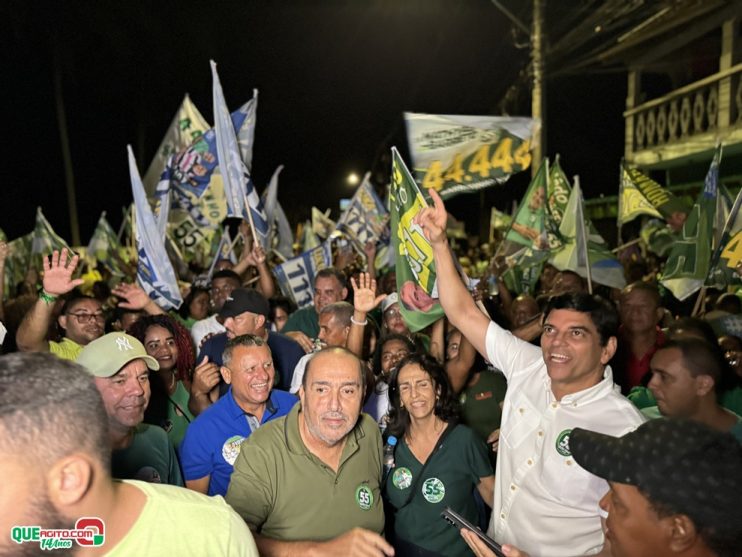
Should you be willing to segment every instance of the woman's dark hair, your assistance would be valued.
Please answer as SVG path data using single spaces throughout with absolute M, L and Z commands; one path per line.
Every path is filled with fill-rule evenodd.
M 176 363 L 176 378 L 182 381 L 189 381 L 195 364 L 195 349 L 190 335 L 186 328 L 173 318 L 164 314 L 158 315 L 148 315 L 141 318 L 132 325 L 128 333 L 136 338 L 144 345 L 147 329 L 152 326 L 159 326 L 168 330 L 173 336 L 176 345 L 178 349 L 178 357 Z
M 277 308 L 281 308 L 285 311 L 287 315 L 291 315 L 296 310 L 296 306 L 293 301 L 288 298 L 284 296 L 274 296 L 268 300 L 270 308 L 270 318 L 271 322 L 275 322 L 275 312 Z
M 440 419 L 446 422 L 455 421 L 458 417 L 458 404 L 446 373 L 442 365 L 434 358 L 426 354 L 413 353 L 404 358 L 392 373 L 389 383 L 389 416 L 387 432 L 399 438 L 405 434 L 409 427 L 410 419 L 407 410 L 401 407 L 398 379 L 402 369 L 409 365 L 419 365 L 431 378 L 436 395 L 436 400 L 433 413 Z
M 189 380 L 195 363 L 195 352 L 191 338 L 186 328 L 173 318 L 167 315 L 160 314 L 158 315 L 148 315 L 137 320 L 128 332 L 144 344 L 147 330 L 152 326 L 159 326 L 164 328 L 172 334 L 178 350 L 178 357 L 176 363 L 176 380 Z M 151 396 L 150 401 L 145 411 L 144 422 L 155 425 L 162 426 L 167 420 L 169 394 L 166 382 L 160 374 L 152 373 L 150 379 Z
M 544 309 L 544 320 L 548 319 L 549 315 L 553 310 L 566 309 L 588 314 L 600 335 L 600 345 L 605 347 L 610 337 L 616 337 L 618 333 L 619 317 L 615 308 L 610 302 L 600 296 L 581 293 L 567 293 L 549 298 Z
M 199 294 L 204 293 L 209 297 L 210 296 L 209 289 L 202 287 L 196 286 L 192 286 L 188 294 L 178 310 L 178 314 L 184 319 L 188 319 L 190 316 L 190 306 L 193 301 Z
M 389 333 L 377 341 L 376 348 L 372 360 L 372 368 L 374 375 L 378 376 L 382 374 L 381 363 L 381 359 L 384 345 L 389 341 L 396 340 L 403 342 L 406 346 L 410 354 L 411 354 L 417 351 L 415 344 L 406 336 L 398 333 Z

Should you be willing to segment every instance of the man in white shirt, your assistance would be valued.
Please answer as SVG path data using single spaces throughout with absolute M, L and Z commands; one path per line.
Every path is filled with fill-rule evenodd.
M 576 464 L 569 450 L 569 434 L 573 428 L 580 427 L 619 437 L 641 424 L 645 419 L 620 393 L 613 382 L 611 369 L 606 365 L 615 352 L 618 317 L 612 306 L 601 298 L 582 294 L 566 294 L 552 298 L 545 308 L 540 348 L 520 340 L 491 321 L 478 310 L 471 296 L 458 277 L 445 235 L 446 209 L 435 191 L 429 190 L 435 205 L 422 210 L 415 219 L 432 245 L 436 266 L 440 301 L 451 323 L 497 368 L 503 371 L 508 381 L 508 391 L 504 401 L 493 511 L 488 533 L 499 542 L 515 545 L 533 556 L 566 557 L 598 553 L 603 546 L 604 539 L 600 523 L 599 499 L 609 490 L 606 481 L 589 473 Z

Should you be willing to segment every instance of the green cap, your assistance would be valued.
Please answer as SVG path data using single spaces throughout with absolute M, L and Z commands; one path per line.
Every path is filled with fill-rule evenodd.
M 96 377 L 107 378 L 116 374 L 126 365 L 135 359 L 143 359 L 149 369 L 155 371 L 159 369 L 159 364 L 153 357 L 149 356 L 141 342 L 134 337 L 121 332 L 113 332 L 105 335 L 87 344 L 80 353 L 76 362 L 81 365 L 92 375 Z

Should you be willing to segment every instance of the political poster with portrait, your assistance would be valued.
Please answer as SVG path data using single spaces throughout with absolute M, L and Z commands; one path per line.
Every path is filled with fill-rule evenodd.
M 427 204 L 397 150 L 392 148 L 392 180 L 390 192 L 392 249 L 395 255 L 396 278 L 400 312 L 412 333 L 423 329 L 443 316 L 443 311 L 438 300 L 435 266 L 432 247 L 425 237 L 421 227 L 411 221 Z

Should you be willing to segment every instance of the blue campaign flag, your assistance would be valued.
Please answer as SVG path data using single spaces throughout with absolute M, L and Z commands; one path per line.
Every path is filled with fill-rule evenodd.
M 313 304 L 314 278 L 317 271 L 332 265 L 330 241 L 327 241 L 312 249 L 275 267 L 275 273 L 282 292 L 293 300 L 300 309 Z
M 138 282 L 152 300 L 165 310 L 179 308 L 182 303 L 182 298 L 179 290 L 175 272 L 167 254 L 164 242 L 164 236 L 159 235 L 156 221 L 148 202 L 132 150 L 130 145 L 127 145 L 130 175 L 136 215 L 135 223 L 138 257 L 137 276 Z
M 383 239 L 388 229 L 388 212 L 383 203 L 379 198 L 370 182 L 370 173 L 367 173 L 338 222 L 337 228 L 349 236 L 361 250 L 368 241 L 378 242 Z
M 219 165 L 222 177 L 227 206 L 227 212 L 229 216 L 236 216 L 251 220 L 254 225 L 255 231 L 262 246 L 267 248 L 269 226 L 262 203 L 252 183 L 248 169 L 242 158 L 237 139 L 226 104 L 216 68 L 215 62 L 211 60 L 211 65 L 213 81 L 213 96 L 216 142 Z M 248 207 L 244 207 L 246 200 Z M 250 217 L 246 211 L 250 210 Z

